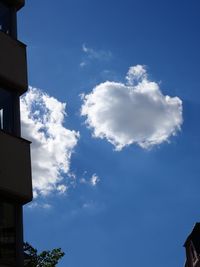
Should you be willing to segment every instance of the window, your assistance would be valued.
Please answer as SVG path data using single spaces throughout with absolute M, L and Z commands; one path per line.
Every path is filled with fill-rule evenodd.
M 11 15 L 10 8 L 9 8 L 3 4 L 1 2 L 0 4 L 0 30 L 8 34 L 10 33 L 11 27 Z
M 3 109 L 0 109 L 0 129 L 3 129 Z
M 2 31 L 7 34 L 11 35 L 12 37 L 16 38 L 17 33 L 16 24 L 16 12 L 15 8 L 6 6 L 6 5 L 0 2 L 0 31 Z
M 19 135 L 20 122 L 19 107 L 19 96 L 16 94 L 10 91 L 0 88 L 0 129 L 6 131 L 4 132 L 10 133 L 15 135 Z
M 0 266 L 13 266 L 15 262 L 16 258 L 16 246 L 15 237 L 16 233 L 15 226 L 16 216 L 15 212 L 15 207 L 13 204 L 5 202 L 0 201 Z

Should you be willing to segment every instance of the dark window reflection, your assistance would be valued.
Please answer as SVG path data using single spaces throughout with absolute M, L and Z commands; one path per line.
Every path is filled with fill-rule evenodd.
M 1 2 L 0 4 L 0 30 L 8 34 L 10 34 L 11 28 L 11 12 L 10 8 L 9 8 L 3 4 Z
M 15 241 L 15 206 L 9 203 L 1 202 L 0 203 L 0 266 L 13 266 L 15 262 L 16 255 L 15 246 L 16 248 Z
M 5 90 L 1 88 L 0 89 L 0 129 L 6 131 L 4 132 L 10 133 L 16 135 L 18 135 L 19 126 L 20 122 L 19 114 L 18 110 L 19 108 L 18 103 L 19 105 L 19 97 L 14 93 L 10 91 Z
M 13 103 L 12 105 L 13 100 L 12 99 L 13 97 L 11 92 L 1 89 L 0 90 L 0 125 L 1 129 L 6 131 L 7 132 L 12 133 L 13 123 Z

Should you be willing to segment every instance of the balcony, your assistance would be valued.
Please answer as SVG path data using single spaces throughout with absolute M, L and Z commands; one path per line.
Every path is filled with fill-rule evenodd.
M 32 188 L 31 171 L 30 148 L 30 142 L 24 139 L 15 137 L 4 132 L 0 130 L 0 195 L 5 194 L 7 197 L 16 199 L 22 203 L 26 203 L 32 200 Z
M 8 35 L 0 31 L 0 86 L 11 89 L 17 92 L 21 95 L 22 94 L 26 91 L 28 86 L 27 81 L 27 70 L 26 49 L 26 45 L 12 38 Z
M 13 6 L 17 8 L 17 10 L 18 10 L 24 6 L 24 2 L 26 1 L 23 0 L 2 0 L 4 3 L 10 6 Z

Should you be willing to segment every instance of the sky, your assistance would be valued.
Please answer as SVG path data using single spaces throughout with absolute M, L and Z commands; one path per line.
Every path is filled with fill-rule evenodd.
M 135 266 L 170 267 L 183 266 L 185 258 L 183 244 L 196 221 L 200 221 L 199 195 L 200 179 L 200 137 L 199 115 L 200 111 L 200 55 L 199 16 L 200 2 L 196 0 L 170 0 L 166 1 L 150 0 L 103 0 L 99 1 L 93 0 L 26 0 L 26 6 L 18 13 L 18 38 L 27 45 L 29 90 L 21 99 L 22 136 L 32 141 L 32 166 L 34 201 L 24 207 L 24 239 L 39 250 L 52 249 L 59 246 L 66 254 L 58 267 L 131 267 Z

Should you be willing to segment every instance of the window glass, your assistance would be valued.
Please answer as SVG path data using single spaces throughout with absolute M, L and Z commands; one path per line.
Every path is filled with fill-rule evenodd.
M 3 109 L 1 107 L 0 112 L 0 129 L 3 129 Z
M 0 30 L 8 34 L 10 34 L 11 28 L 11 12 L 10 8 L 9 8 L 2 3 L 0 3 Z
M 0 202 L 0 266 L 13 266 L 15 262 L 16 256 L 15 231 L 16 233 L 15 226 L 15 206 L 12 204 L 4 202 Z
M 15 93 L 11 91 L 0 88 L 0 129 L 6 131 L 4 132 L 10 133 L 15 135 L 19 135 L 20 116 L 19 115 L 19 96 Z

